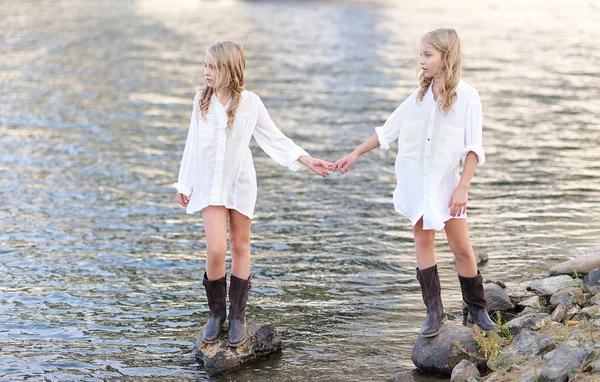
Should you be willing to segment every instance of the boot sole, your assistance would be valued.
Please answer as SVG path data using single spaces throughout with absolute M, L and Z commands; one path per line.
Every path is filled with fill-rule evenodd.
M 440 323 L 440 330 L 439 328 L 436 332 L 432 333 L 425 334 L 421 333 L 421 336 L 424 338 L 429 338 L 434 337 L 438 335 L 441 329 L 441 324 L 442 324 L 446 321 L 447 317 L 447 315 L 445 312 Z
M 485 329 L 478 325 L 479 329 L 486 332 L 497 329 L 499 328 L 496 326 L 492 328 L 488 329 Z M 472 327 L 477 324 L 473 322 L 467 322 L 467 327 Z
M 247 339 L 247 335 L 243 340 L 237 343 L 234 344 L 230 343 L 227 339 L 227 345 L 234 348 L 238 347 L 246 342 L 248 338 Z
M 213 340 L 207 340 L 204 338 L 202 338 L 202 342 L 206 343 L 207 344 L 213 344 L 219 342 L 220 338 L 219 336 L 217 339 Z

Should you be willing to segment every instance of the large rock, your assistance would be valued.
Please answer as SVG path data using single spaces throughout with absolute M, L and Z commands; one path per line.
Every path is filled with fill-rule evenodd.
M 506 324 L 509 329 L 513 335 L 517 335 L 523 331 L 530 330 L 539 330 L 541 326 L 543 321 L 550 316 L 545 313 L 532 313 L 534 314 L 529 314 L 518 317 L 510 321 Z
M 471 362 L 467 360 L 462 360 L 456 365 L 452 371 L 451 375 L 450 382 L 467 382 L 471 380 L 477 380 L 481 377 L 476 365 Z
M 491 369 L 506 369 L 513 364 L 517 364 L 526 359 L 532 359 L 549 351 L 555 348 L 556 346 L 553 340 L 542 334 L 532 331 L 523 331 L 515 337 L 511 344 L 501 350 L 493 366 L 489 361 L 487 366 Z
M 590 271 L 583 279 L 584 289 L 588 292 L 595 294 L 600 292 L 600 268 L 597 268 Z
M 504 289 L 497 285 L 492 283 L 485 283 L 484 286 L 484 297 L 486 301 L 488 311 L 504 311 L 513 310 L 514 306 L 509 297 L 504 290 Z
M 554 276 L 539 280 L 535 280 L 531 282 L 527 289 L 533 291 L 538 294 L 542 296 L 550 296 L 561 289 L 571 286 L 573 278 L 567 275 L 562 275 L 558 276 Z
M 553 294 L 550 299 L 550 302 L 553 307 L 555 307 L 559 305 L 563 305 L 568 307 L 572 307 L 577 305 L 582 307 L 585 303 L 583 292 L 580 288 L 572 287 L 568 287 L 560 290 Z
M 552 313 L 550 317 L 552 321 L 557 322 L 563 322 L 567 316 L 569 309 L 567 306 L 561 305 L 559 304 Z
M 600 251 L 595 252 L 591 252 L 585 255 L 579 256 L 575 258 L 556 265 L 550 268 L 548 272 L 550 276 L 559 275 L 573 275 L 574 271 L 584 275 L 588 273 L 593 269 L 600 268 Z
M 591 359 L 594 354 L 594 350 L 590 347 L 581 347 L 571 341 L 560 343 L 559 347 L 547 354 L 544 358 L 547 360 L 547 364 L 540 370 L 539 375 L 541 381 L 568 381 L 569 375 L 579 369 L 583 363 Z
M 478 346 L 473 337 L 473 329 L 459 324 L 448 322 L 441 326 L 440 332 L 437 336 L 429 338 L 424 338 L 419 335 L 413 349 L 412 360 L 416 367 L 424 373 L 444 377 L 450 377 L 453 369 L 459 362 L 465 359 L 470 361 L 479 366 L 483 364 L 483 355 L 478 348 Z M 468 353 L 478 356 L 472 357 L 456 346 L 457 340 Z
M 203 361 L 206 371 L 221 371 L 231 369 L 243 364 L 273 353 L 281 351 L 282 343 L 278 335 L 274 326 L 269 324 L 262 326 L 256 330 L 249 328 L 249 340 L 236 348 L 229 347 L 226 342 L 226 333 L 222 334 L 220 340 L 214 344 L 207 344 L 201 341 L 202 333 L 197 338 L 192 354 L 196 358 Z

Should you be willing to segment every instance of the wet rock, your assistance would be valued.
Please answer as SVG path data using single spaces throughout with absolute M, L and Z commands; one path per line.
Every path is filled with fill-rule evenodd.
M 220 341 L 212 345 L 201 342 L 201 333 L 197 338 L 192 355 L 203 362 L 204 366 L 207 371 L 221 371 L 231 369 L 243 364 L 273 353 L 281 351 L 282 343 L 273 325 L 264 325 L 255 330 L 249 327 L 249 340 L 236 348 L 229 347 L 226 342 L 226 333 L 222 333 Z
M 589 273 L 593 269 L 600 268 L 600 251 L 596 252 L 592 252 L 585 255 L 579 256 L 575 258 L 556 265 L 550 268 L 548 272 L 550 276 L 559 275 L 573 275 L 574 271 L 581 274 L 585 274 Z
M 579 288 L 573 287 L 568 287 L 560 290 L 555 293 L 551 296 L 550 301 L 551 305 L 555 307 L 559 305 L 563 305 L 569 307 L 578 306 L 582 306 L 586 303 L 583 295 L 583 291 Z
M 506 369 L 515 363 L 519 363 L 526 359 L 530 360 L 555 348 L 556 346 L 553 340 L 546 336 L 537 332 L 531 331 L 523 331 L 515 337 L 511 344 L 501 350 L 496 360 L 495 365 L 492 365 L 488 360 L 488 367 L 491 369 Z
M 542 296 L 550 296 L 561 289 L 571 286 L 572 281 L 573 283 L 573 278 L 567 275 L 561 275 L 557 276 L 554 276 L 539 280 L 535 280 L 531 282 L 527 289 L 533 291 L 538 294 Z
M 579 369 L 583 363 L 591 359 L 594 354 L 594 350 L 590 347 L 581 347 L 568 342 L 564 342 L 559 345 L 559 347 L 549 353 L 544 357 L 547 361 L 547 363 L 540 371 L 539 376 L 542 381 L 568 381 L 569 375 Z
M 476 365 L 471 362 L 467 360 L 462 360 L 453 368 L 450 380 L 450 382 L 467 382 L 471 380 L 479 380 L 480 376 L 479 370 L 478 370 Z
M 590 271 L 583 279 L 583 284 L 586 291 L 591 293 L 596 294 L 600 292 L 600 268 L 597 268 Z
M 424 373 L 444 377 L 450 377 L 453 369 L 459 362 L 465 359 L 470 361 L 478 366 L 482 365 L 484 360 L 472 357 L 456 346 L 457 340 L 468 353 L 484 358 L 473 337 L 473 329 L 462 325 L 450 322 L 447 322 L 441 326 L 440 332 L 437 336 L 429 338 L 424 338 L 419 335 L 413 349 L 412 360 L 416 367 Z
M 551 320 L 555 322 L 563 322 L 567 316 L 569 309 L 567 306 L 561 305 L 559 304 L 555 309 L 551 315 Z
M 514 336 L 526 330 L 537 330 L 541 328 L 542 322 L 546 319 L 550 317 L 547 313 L 535 313 L 518 317 L 510 321 L 506 324 L 509 329 Z
M 520 302 L 516 305 L 523 309 L 527 307 L 528 307 L 534 310 L 538 310 L 541 309 L 540 300 L 539 302 L 539 298 L 536 294 L 536 296 L 532 296 Z
M 475 254 L 477 265 L 486 262 L 489 260 L 489 255 L 488 257 L 487 253 L 477 253 Z M 450 264 L 456 264 L 456 259 L 452 259 L 450 262 Z
M 484 286 L 484 297 L 486 301 L 488 311 L 506 311 L 514 309 L 514 306 L 509 297 L 504 290 L 504 289 L 496 284 L 490 283 L 486 283 Z
M 495 284 L 502 288 L 502 289 L 506 289 L 506 284 L 501 281 L 497 280 L 494 280 L 488 279 L 484 281 L 484 283 L 488 283 Z

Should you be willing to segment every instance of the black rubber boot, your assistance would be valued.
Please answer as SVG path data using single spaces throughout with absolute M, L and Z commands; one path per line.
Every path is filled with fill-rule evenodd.
M 439 333 L 442 322 L 447 318 L 443 308 L 441 296 L 441 290 L 439 276 L 437 269 L 437 265 L 421 270 L 417 269 L 417 279 L 421 285 L 422 297 L 427 309 L 427 314 L 421 329 L 421 335 L 426 338 L 435 336 Z
M 218 341 L 221 333 L 222 326 L 225 321 L 226 315 L 226 288 L 227 284 L 225 276 L 217 280 L 209 281 L 205 272 L 203 281 L 210 311 L 210 317 L 202 333 L 202 341 L 206 343 L 214 343 Z
M 247 338 L 245 316 L 245 309 L 249 290 L 251 286 L 250 277 L 246 280 L 240 279 L 232 274 L 230 280 L 229 298 L 230 302 L 229 317 L 228 345 L 232 347 L 236 347 L 244 343 Z
M 484 296 L 483 279 L 478 270 L 477 276 L 470 278 L 458 276 L 460 282 L 463 299 L 467 306 L 467 324 L 475 324 L 479 326 L 479 328 L 485 331 L 496 329 L 496 325 L 490 318 L 486 309 L 486 302 Z

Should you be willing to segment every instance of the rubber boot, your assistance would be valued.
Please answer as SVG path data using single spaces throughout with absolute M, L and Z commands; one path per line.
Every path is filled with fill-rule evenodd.
M 447 318 L 443 308 L 441 296 L 441 290 L 439 276 L 437 269 L 437 265 L 421 270 L 417 269 L 417 279 L 421 285 L 422 297 L 427 309 L 427 314 L 421 329 L 421 335 L 426 338 L 435 336 L 439 333 L 442 322 Z
M 475 324 L 479 326 L 479 328 L 485 331 L 496 329 L 496 325 L 490 318 L 486 309 L 486 302 L 484 296 L 483 279 L 479 271 L 478 272 L 477 276 L 469 278 L 460 276 L 458 276 L 460 282 L 463 299 L 467 306 L 467 324 Z
M 246 304 L 249 290 L 251 286 L 250 277 L 246 280 L 240 279 L 232 274 L 230 279 L 229 300 L 230 302 L 229 317 L 228 345 L 232 347 L 236 347 L 244 343 L 247 339 L 245 315 Z
M 227 284 L 225 276 L 217 280 L 209 281 L 205 272 L 203 281 L 210 311 L 210 317 L 202 333 L 202 341 L 206 343 L 214 343 L 218 341 L 221 333 L 222 326 L 225 321 L 226 315 L 226 288 Z

